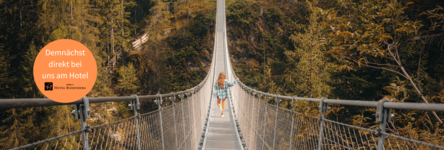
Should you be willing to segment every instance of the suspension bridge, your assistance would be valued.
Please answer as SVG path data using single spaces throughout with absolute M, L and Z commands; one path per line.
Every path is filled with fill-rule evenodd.
M 156 150 L 193 150 L 197 149 L 220 150 L 241 149 L 250 150 L 323 149 L 415 149 L 444 149 L 443 143 L 434 143 L 427 141 L 421 141 L 405 137 L 385 131 L 392 116 L 391 109 L 431 111 L 444 111 L 444 104 L 402 103 L 390 102 L 389 100 L 371 101 L 345 100 L 276 95 L 255 90 L 240 82 L 229 90 L 228 105 L 224 111 L 225 117 L 220 117 L 220 111 L 216 104 L 216 98 L 212 88 L 220 71 L 226 72 L 228 80 L 233 81 L 236 77 L 231 64 L 228 53 L 225 9 L 225 0 L 217 0 L 216 29 L 214 50 L 211 67 L 204 80 L 194 87 L 184 91 L 153 95 L 138 95 L 115 97 L 85 97 L 75 102 L 69 103 L 58 103 L 46 98 L 35 99 L 31 98 L 11 99 L 0 99 L 0 108 L 30 107 L 64 105 L 74 105 L 73 115 L 80 120 L 81 128 L 80 130 L 10 149 L 83 149 Z M 367 128 L 328 119 L 324 115 L 333 104 L 359 107 L 376 108 L 375 119 L 380 125 L 376 128 Z M 133 112 L 134 116 L 110 123 L 94 126 L 88 125 L 88 119 L 94 111 L 89 106 L 94 103 L 117 102 L 126 101 Z M 310 114 L 292 107 L 290 109 L 279 107 L 279 104 L 285 100 L 294 106 L 297 102 L 308 102 L 313 105 L 319 106 L 318 113 Z M 153 100 L 159 108 L 155 111 L 140 113 L 140 101 Z

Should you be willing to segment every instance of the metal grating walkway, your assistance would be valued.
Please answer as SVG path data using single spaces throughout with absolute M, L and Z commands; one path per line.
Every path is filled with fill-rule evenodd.
M 221 111 L 217 105 L 217 98 L 213 93 L 211 103 L 210 114 L 208 120 L 207 129 L 205 134 L 204 141 L 203 149 L 212 150 L 228 150 L 232 149 L 241 150 L 242 147 L 235 123 L 231 106 L 231 99 L 227 97 L 227 100 L 224 112 L 224 117 L 220 116 Z M 224 71 L 228 77 L 226 57 L 226 36 L 225 5 L 225 0 L 218 0 L 217 3 L 216 25 L 215 50 L 216 55 L 215 66 L 214 78 L 213 85 L 215 82 L 220 72 Z M 233 78 L 228 80 L 233 81 Z

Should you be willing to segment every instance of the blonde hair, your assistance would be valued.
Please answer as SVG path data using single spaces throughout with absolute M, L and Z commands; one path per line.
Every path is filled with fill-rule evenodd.
M 226 78 L 226 76 L 224 72 L 221 72 L 219 75 L 218 79 L 217 79 L 216 83 L 218 83 L 219 87 L 222 88 L 224 87 L 224 81 Z

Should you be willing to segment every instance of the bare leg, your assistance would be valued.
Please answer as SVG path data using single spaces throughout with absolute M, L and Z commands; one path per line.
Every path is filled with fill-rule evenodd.
M 219 104 L 218 102 L 218 104 L 221 109 L 221 117 L 224 117 L 223 110 L 224 112 L 225 104 L 225 100 L 227 99 L 223 99 L 222 102 L 222 106 L 220 106 L 220 99 L 218 99 Z
M 226 99 L 223 99 L 222 102 L 222 110 L 224 110 L 225 109 Z
M 220 103 L 221 101 L 221 99 L 217 98 L 217 104 L 219 108 L 222 108 Z

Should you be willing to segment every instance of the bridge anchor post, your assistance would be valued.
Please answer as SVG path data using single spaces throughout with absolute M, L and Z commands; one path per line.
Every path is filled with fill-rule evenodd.
M 84 150 L 89 150 L 88 133 L 89 131 L 86 119 L 91 117 L 90 114 L 89 100 L 88 99 L 85 95 L 82 99 L 83 103 L 83 106 L 79 105 L 81 104 L 77 104 L 75 105 L 75 109 L 73 112 L 76 119 L 80 119 L 81 121 L 82 135 L 82 143 Z
M 139 127 L 139 123 L 138 121 L 140 116 L 137 111 L 138 110 L 140 110 L 140 106 L 139 97 L 137 95 L 133 94 L 132 97 L 135 97 L 135 100 L 132 100 L 129 105 L 132 111 L 133 109 L 134 111 L 135 120 L 136 128 L 136 132 L 137 148 L 139 150 L 141 150 L 140 139 Z
M 376 131 L 375 135 L 378 136 L 378 144 L 377 149 L 380 150 L 384 150 L 385 136 L 384 134 L 386 130 L 386 126 L 387 122 L 390 122 L 391 118 L 391 109 L 384 108 L 384 103 L 386 102 L 390 102 L 390 100 L 386 99 L 381 99 L 383 100 L 379 100 L 377 104 L 376 117 L 376 121 L 379 122 L 379 127 Z

